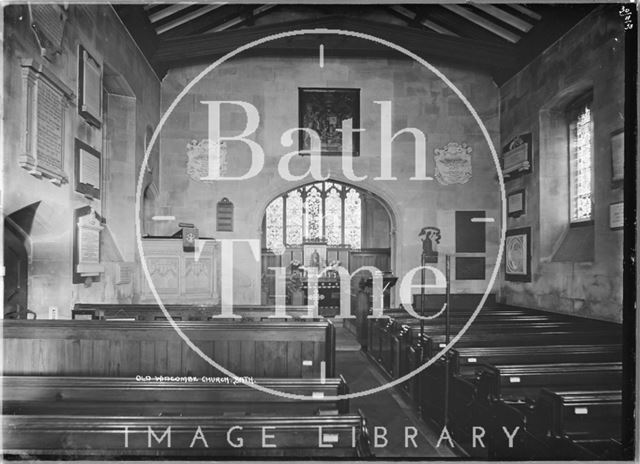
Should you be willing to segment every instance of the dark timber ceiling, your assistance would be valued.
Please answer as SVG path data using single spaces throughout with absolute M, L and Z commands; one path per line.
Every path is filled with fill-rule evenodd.
M 137 5 L 115 4 L 114 8 L 160 77 L 169 69 L 196 63 L 210 62 L 246 43 L 272 34 L 301 29 L 327 28 L 354 31 L 371 35 L 398 44 L 434 63 L 454 64 L 490 73 L 499 85 L 507 80 L 571 28 L 598 5 L 592 4 L 407 4 L 344 5 L 314 4 L 172 3 L 151 3 Z M 308 34 L 269 42 L 246 53 L 252 55 L 285 54 L 289 56 L 317 54 L 322 42 L 327 56 L 399 56 L 385 47 L 365 40 L 343 36 Z

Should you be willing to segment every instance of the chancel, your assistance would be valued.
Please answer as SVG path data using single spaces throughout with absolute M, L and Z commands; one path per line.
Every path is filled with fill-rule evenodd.
M 630 460 L 636 457 L 634 244 L 637 44 L 636 6 L 607 4 L 430 3 L 349 5 L 326 3 L 103 3 L 12 3 L 3 9 L 3 316 L 2 440 L 5 459 L 211 459 Z

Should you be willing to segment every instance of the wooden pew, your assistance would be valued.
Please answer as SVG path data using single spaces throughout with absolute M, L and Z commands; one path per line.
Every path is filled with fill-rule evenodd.
M 157 458 L 266 457 L 294 457 L 307 459 L 313 457 L 367 458 L 372 456 L 365 420 L 360 413 L 334 416 L 301 416 L 285 417 L 253 416 L 145 417 L 98 417 L 63 415 L 15 415 L 3 416 L 3 442 L 5 456 L 27 458 L 82 458 L 97 457 L 111 459 L 136 457 Z M 277 445 L 272 448 L 263 445 Z
M 622 354 L 622 346 L 618 344 L 607 344 L 605 345 L 550 345 L 536 346 L 534 350 L 525 349 L 521 346 L 462 347 L 454 347 L 451 351 L 453 355 L 454 373 L 465 375 L 472 375 L 480 364 L 530 364 L 556 362 L 562 363 L 569 362 L 603 362 L 620 361 Z
M 415 343 L 420 332 L 420 321 L 412 317 L 403 311 L 391 311 L 387 319 L 371 319 L 369 326 L 369 355 L 382 366 L 384 370 L 391 374 L 394 357 L 406 352 L 407 346 Z M 476 319 L 473 324 L 488 323 L 517 322 L 523 324 L 529 322 L 546 322 L 551 320 L 547 315 L 533 315 L 515 310 L 513 311 L 482 311 Z M 441 317 L 424 322 L 425 332 L 444 332 L 445 318 Z M 468 322 L 469 314 L 460 315 L 454 312 L 451 318 L 451 326 L 456 332 Z M 395 374 L 402 374 L 402 368 Z
M 121 320 L 126 319 L 140 321 L 146 321 L 167 320 L 158 304 L 107 304 L 77 303 L 72 311 L 72 318 L 78 320 Z M 164 307 L 175 321 L 206 321 L 213 317 L 221 315 L 221 307 L 217 305 L 183 305 L 169 304 Z M 248 320 L 256 320 L 275 315 L 275 305 L 234 305 L 234 314 Z M 306 317 L 308 313 L 307 306 L 286 306 L 286 315 L 296 318 Z
M 542 346 L 550 344 L 590 344 L 595 340 L 603 344 L 612 344 L 620 341 L 620 333 L 613 331 L 600 331 L 596 328 L 573 330 L 569 328 L 556 328 L 548 330 L 541 328 L 536 329 L 529 326 L 523 326 L 507 332 L 488 333 L 473 328 L 473 325 L 456 343 L 457 347 L 475 346 L 484 347 L 514 345 L 518 343 L 529 346 Z M 437 335 L 426 335 L 424 343 L 425 349 L 424 357 L 427 359 L 436 354 L 445 344 L 445 335 L 439 334 Z
M 499 431 L 502 426 L 508 426 L 509 430 L 516 427 L 525 432 L 519 438 L 524 441 L 528 440 L 536 442 L 540 439 L 533 439 L 527 427 L 527 418 L 536 407 L 536 400 L 542 388 L 556 386 L 580 389 L 596 386 L 600 388 L 619 388 L 622 381 L 622 366 L 620 362 L 610 363 L 561 363 L 522 365 L 499 365 L 483 367 L 474 383 L 455 375 L 451 384 L 450 409 L 451 420 L 456 429 L 467 430 L 469 424 L 480 424 L 493 431 L 490 441 L 489 451 L 494 457 L 509 458 L 518 457 L 510 454 L 513 450 L 507 450 L 506 439 L 502 440 Z
M 417 344 L 421 330 L 427 335 L 438 336 L 445 332 L 444 323 L 427 321 L 422 329 L 420 322 L 413 319 L 391 319 L 379 333 L 378 343 L 373 345 L 376 349 L 370 351 L 370 356 L 377 356 L 375 359 L 392 378 L 396 378 L 409 372 L 407 359 L 409 346 Z M 524 316 L 512 316 L 502 317 L 488 314 L 477 318 L 466 333 L 485 332 L 489 333 L 512 332 L 538 330 L 542 331 L 559 330 L 565 330 L 573 328 L 573 324 L 569 322 L 559 322 L 546 320 L 546 316 Z M 451 336 L 456 335 L 469 319 L 451 319 Z M 585 331 L 599 331 L 594 327 L 585 327 Z
M 380 352 L 380 334 L 388 324 L 393 324 L 397 321 L 403 320 L 418 321 L 417 319 L 411 317 L 407 311 L 401 308 L 384 309 L 382 318 L 368 318 L 366 334 L 367 338 L 367 349 L 372 352 L 374 359 L 380 357 L 376 353 Z M 484 316 L 489 316 L 494 315 L 500 317 L 529 315 L 531 310 L 507 309 L 495 310 L 492 308 L 483 308 L 480 314 Z M 468 319 L 473 312 L 469 310 L 454 310 L 452 312 L 453 317 L 462 317 Z M 427 322 L 427 324 L 434 324 L 443 323 L 445 317 L 441 316 Z M 440 310 L 431 311 L 425 315 L 434 314 Z M 414 306 L 414 310 L 419 311 Z
M 492 348 L 491 344 L 522 344 L 522 340 L 518 333 L 528 332 L 523 336 L 526 343 L 540 346 L 552 342 L 543 337 L 557 331 L 555 337 L 564 343 L 564 338 L 574 343 L 588 343 L 594 338 L 604 336 L 619 341 L 619 331 L 615 331 L 616 325 L 597 324 L 589 320 L 579 319 L 574 323 L 563 316 L 559 322 L 553 313 L 534 314 L 532 310 L 521 312 L 511 308 L 507 310 L 483 310 L 456 346 L 463 346 L 478 337 L 485 346 L 480 347 L 474 346 L 475 349 Z M 392 311 L 389 320 L 371 320 L 370 327 L 371 340 L 368 354 L 382 369 L 390 377 L 396 378 L 414 370 L 444 345 L 444 321 L 440 318 L 425 322 L 424 330 L 428 337 L 439 338 L 437 345 L 419 342 L 420 322 L 397 311 Z M 416 377 L 403 384 L 403 389 L 416 404 L 420 404 L 420 377 Z M 454 312 L 451 318 L 451 335 L 455 335 L 468 320 L 467 316 L 460 317 Z M 483 332 L 500 335 L 494 337 L 482 337 Z M 426 357 L 422 351 L 427 344 Z M 614 360 L 606 357 L 605 361 Z M 588 359 L 575 359 L 579 361 Z
M 557 386 L 581 386 L 588 385 L 611 386 L 619 386 L 622 382 L 622 362 L 611 362 L 609 363 L 563 363 L 511 365 L 500 365 L 484 366 L 477 378 L 478 400 L 507 399 L 516 401 L 525 397 L 535 398 L 542 388 Z
M 189 347 L 168 322 L 55 321 L 4 320 L 2 324 L 4 335 L 4 375 L 49 375 L 122 376 L 149 375 L 189 376 L 223 375 Z M 321 363 L 325 361 L 325 376 L 335 378 L 335 327 L 329 320 L 318 321 L 262 322 L 213 321 L 176 323 L 185 335 L 205 354 L 237 376 L 299 378 L 320 377 Z
M 422 329 L 419 321 L 395 320 L 381 335 L 381 345 L 380 362 L 385 371 L 392 377 L 396 378 L 407 373 L 407 358 L 408 348 L 418 342 L 421 331 L 427 334 L 439 334 L 444 333 L 444 324 L 425 323 Z M 524 327 L 547 330 L 557 328 L 570 327 L 568 323 L 559 323 L 551 321 L 540 320 L 535 316 L 520 316 L 498 317 L 491 315 L 478 317 L 469 329 L 471 331 L 481 330 L 491 332 L 502 330 L 508 331 L 513 330 L 519 330 Z M 451 336 L 456 335 L 469 320 L 465 318 L 464 320 L 451 320 Z
M 243 383 L 234 383 L 234 378 L 220 377 L 194 378 L 192 382 L 170 381 L 157 381 L 153 378 L 136 380 L 131 378 L 95 377 L 8 376 L 2 378 L 3 392 L 3 414 L 73 414 L 86 415 L 89 410 L 95 415 L 186 416 L 237 414 L 310 415 L 318 411 L 328 414 L 349 413 L 349 399 L 327 400 L 322 398 L 348 394 L 348 387 L 343 378 L 331 379 L 254 379 L 257 385 L 287 394 L 304 395 L 307 399 L 299 400 L 263 392 Z
M 615 362 L 621 359 L 621 345 L 550 345 L 532 347 L 522 346 L 453 348 L 449 354 L 449 384 L 455 391 L 453 396 L 459 401 L 466 397 L 470 401 L 476 398 L 476 385 L 472 382 L 478 377 L 478 371 L 483 369 L 483 364 L 537 364 L 555 362 L 561 363 L 594 362 Z M 415 401 L 421 408 L 425 416 L 441 419 L 444 413 L 445 377 L 445 358 L 443 357 L 420 374 L 419 379 L 423 394 L 415 396 Z
M 539 436 L 557 439 L 569 438 L 573 440 L 620 440 L 621 434 L 621 424 L 622 402 L 620 389 L 603 390 L 595 389 L 569 390 L 565 389 L 543 388 L 536 402 L 536 406 L 528 422 L 528 429 L 533 433 Z
M 621 391 L 613 389 L 608 390 L 594 385 L 588 385 L 578 390 L 543 388 L 533 405 L 511 404 L 501 401 L 493 405 L 488 427 L 495 429 L 506 422 L 521 429 L 519 439 L 520 449 L 509 449 L 506 440 L 500 440 L 500 434 L 491 444 L 491 457 L 521 459 L 529 458 L 522 450 L 536 447 L 536 456 L 541 459 L 621 459 L 622 449 L 620 442 L 621 432 Z

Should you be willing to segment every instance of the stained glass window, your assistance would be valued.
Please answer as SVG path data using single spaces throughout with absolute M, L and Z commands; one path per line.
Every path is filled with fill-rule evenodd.
M 266 227 L 266 246 L 273 251 L 283 250 L 285 246 L 293 246 L 302 244 L 304 240 L 326 240 L 329 246 L 349 245 L 358 250 L 361 246 L 362 206 L 360 193 L 355 189 L 336 182 L 321 182 L 307 185 L 291 191 L 271 202 L 267 208 L 265 221 Z
M 570 222 L 574 223 L 592 220 L 592 143 L 593 127 L 590 109 L 588 105 L 582 105 L 578 109 L 570 123 L 570 138 L 569 142 L 570 166 Z
M 328 245 L 333 246 L 342 244 L 342 201 L 339 190 L 334 185 L 327 193 L 325 200 L 325 235 Z
M 322 198 L 319 190 L 314 186 L 307 193 L 304 204 L 305 232 L 305 239 L 322 239 L 322 225 L 323 221 L 322 206 Z
M 361 235 L 360 231 L 361 225 L 361 201 L 360 194 L 353 189 L 349 189 L 346 194 L 345 205 L 345 243 L 350 245 L 354 248 L 361 248 Z
M 284 248 L 283 226 L 283 205 L 284 201 L 282 197 L 277 198 L 268 205 L 266 212 L 266 247 L 274 251 L 281 250 Z
M 286 197 L 286 243 L 290 245 L 300 245 L 303 241 L 303 202 L 300 190 L 293 190 Z

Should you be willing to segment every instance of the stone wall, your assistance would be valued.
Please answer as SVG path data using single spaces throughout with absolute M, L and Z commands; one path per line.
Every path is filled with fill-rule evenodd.
M 504 282 L 501 291 L 502 299 L 508 303 L 612 321 L 622 321 L 622 230 L 609 230 L 609 204 L 623 200 L 622 185 L 611 183 L 611 133 L 624 127 L 624 37 L 623 24 L 613 6 L 597 9 L 514 77 L 500 88 L 501 109 L 500 130 L 503 145 L 517 134 L 533 132 L 533 172 L 507 183 L 507 192 L 525 188 L 528 211 L 522 217 L 509 219 L 507 228 L 532 227 L 532 283 Z M 594 190 L 593 261 L 571 260 L 557 261 L 557 252 L 572 236 L 568 219 L 568 159 L 565 109 L 572 101 L 588 92 L 593 92 L 592 109 L 594 125 L 593 157 Z
M 489 217 L 498 217 L 499 198 L 493 161 L 480 129 L 462 102 L 438 77 L 419 65 L 403 59 L 326 59 L 322 69 L 315 58 L 285 57 L 234 58 L 207 75 L 185 95 L 168 118 L 161 132 L 161 187 L 159 211 L 176 216 L 176 223 L 165 225 L 164 233 L 176 231 L 178 221 L 193 222 L 200 228 L 200 235 L 222 239 L 260 239 L 263 214 L 269 201 L 278 195 L 313 179 L 291 182 L 283 180 L 277 173 L 278 162 L 283 155 L 297 149 L 297 139 L 291 147 L 282 147 L 280 140 L 284 131 L 298 126 L 298 87 L 361 88 L 361 126 L 367 130 L 361 134 L 361 155 L 353 161 L 355 174 L 369 176 L 355 185 L 372 192 L 388 205 L 392 213 L 392 268 L 400 277 L 419 264 L 421 246 L 418 234 L 423 226 L 439 226 L 442 230 L 442 249 L 454 250 L 454 210 L 486 210 Z M 205 183 L 191 179 L 186 173 L 187 143 L 209 137 L 207 108 L 201 101 L 238 100 L 249 102 L 257 108 L 261 119 L 256 133 L 249 137 L 260 144 L 265 154 L 265 164 L 259 175 L 248 180 Z M 450 142 L 465 142 L 472 147 L 473 178 L 465 184 L 441 185 L 436 181 L 412 181 L 414 166 L 414 140 L 411 134 L 400 135 L 393 143 L 393 174 L 398 180 L 374 180 L 380 173 L 380 106 L 373 102 L 384 100 L 392 101 L 392 132 L 415 126 L 427 135 L 426 155 L 427 175 L 434 175 L 434 149 Z M 496 144 L 498 137 L 498 90 L 488 75 L 442 66 L 442 71 L 462 92 L 476 109 Z M 234 302 L 257 304 L 260 300 L 260 265 L 252 256 L 247 246 L 238 244 L 234 265 Z M 194 66 L 170 70 L 162 85 L 162 108 L 167 109 L 178 94 L 205 66 Z M 228 177 L 245 174 L 250 164 L 250 152 L 243 142 L 228 142 Z M 234 232 L 215 232 L 215 206 L 224 196 L 235 204 Z M 245 126 L 246 117 L 239 107 L 223 106 L 222 135 L 237 135 Z M 495 262 L 498 236 L 497 223 L 487 225 L 487 278 Z M 337 180 L 348 181 L 342 173 L 340 157 L 321 157 L 323 173 Z M 453 281 L 453 292 L 484 292 L 487 280 Z M 301 175 L 309 165 L 309 157 L 296 156 L 291 163 L 291 172 Z
M 68 19 L 65 26 L 61 53 L 51 63 L 40 57 L 40 51 L 30 24 L 27 5 L 7 6 L 4 10 L 4 62 L 3 103 L 5 111 L 4 130 L 4 216 L 40 200 L 31 233 L 32 251 L 29 267 L 29 308 L 37 313 L 39 318 L 48 318 L 50 306 L 58 307 L 59 318 L 70 318 L 72 305 L 77 302 L 102 302 L 131 301 L 134 291 L 134 283 L 115 285 L 115 275 L 118 262 L 135 260 L 134 221 L 133 201 L 135 180 L 142 158 L 146 126 L 157 125 L 159 110 L 159 81 L 110 5 L 69 5 L 66 12 Z M 68 111 L 64 155 L 64 170 L 70 182 L 57 186 L 44 179 L 37 179 L 17 164 L 22 151 L 24 96 L 22 92 L 21 59 L 34 59 L 40 61 L 68 87 L 72 89 L 77 98 Z M 100 281 L 89 286 L 72 284 L 72 258 L 73 210 L 90 203 L 98 213 L 104 212 L 108 227 L 102 235 L 102 261 L 107 269 Z M 107 115 L 101 129 L 89 125 L 77 112 L 78 81 L 78 48 L 80 44 L 105 68 L 105 89 L 128 99 L 128 104 L 121 107 L 127 111 Z M 103 185 L 102 200 L 91 201 L 74 191 L 74 138 L 82 140 L 103 154 Z M 106 134 L 116 122 L 126 123 L 126 138 L 113 141 Z M 102 104 L 109 105 L 108 96 Z

